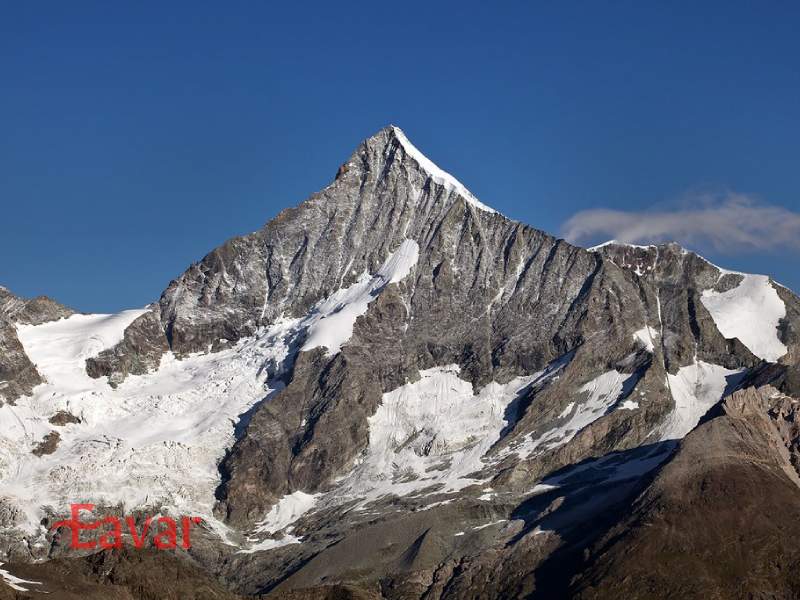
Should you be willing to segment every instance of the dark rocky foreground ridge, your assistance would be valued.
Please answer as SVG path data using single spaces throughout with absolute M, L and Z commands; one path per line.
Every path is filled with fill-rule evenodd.
M 66 580 L 85 598 L 217 597 L 332 598 L 699 597 L 796 597 L 791 509 L 800 499 L 794 402 L 799 397 L 800 299 L 766 280 L 725 271 L 675 245 L 641 247 L 611 244 L 588 251 L 511 220 L 478 203 L 461 185 L 429 163 L 396 128 L 388 127 L 361 144 L 328 187 L 251 234 L 228 241 L 169 284 L 159 300 L 127 327 L 120 343 L 86 359 L 86 373 L 114 385 L 155 370 L 169 352 L 188 361 L 193 354 L 222 351 L 287 321 L 284 358 L 263 364 L 274 391 L 238 422 L 235 442 L 221 460 L 215 514 L 236 532 L 253 535 L 257 524 L 291 494 L 314 495 L 317 503 L 279 531 L 255 536 L 280 541 L 290 535 L 303 541 L 244 553 L 208 532 L 184 557 L 135 554 L 73 558 L 50 537 L 52 562 L 18 566 L 26 554 L 18 549 L 12 572 L 67 598 Z M 362 467 L 374 457 L 378 428 L 398 388 L 445 380 L 421 406 L 446 406 L 455 381 L 435 370 L 450 365 L 475 393 L 523 378 L 502 411 L 503 425 L 497 433 L 487 427 L 489 409 L 463 421 L 493 436 L 473 471 L 457 471 L 472 449 L 481 447 L 481 435 L 465 436 L 425 409 L 391 408 L 389 427 L 399 434 L 377 479 Z M 313 345 L 314 315 L 328 298 L 381 271 L 389 257 L 412 242 L 417 258 L 403 277 L 379 280 L 339 351 Z M 2 290 L 0 375 L 8 402 L 30 393 L 42 380 L 16 336 L 16 324 L 42 322 L 71 314 L 46 300 L 29 306 Z M 727 298 L 749 285 L 785 308 L 778 324 L 738 337 L 724 334 L 710 298 Z M 158 595 L 131 575 L 156 569 L 166 569 L 178 596 Z M 427 470 L 408 470 L 407 455 L 427 465 Z M 453 415 L 461 419 L 469 405 L 463 403 Z M 776 511 L 786 511 L 787 519 L 770 519 Z M 345 296 L 336 310 L 347 311 Z
M 629 512 L 595 543 L 589 563 L 572 584 L 573 595 L 582 598 L 650 598 L 654 597 L 755 598 L 800 598 L 800 549 L 797 544 L 800 527 L 800 499 L 798 495 L 798 402 L 769 386 L 738 391 L 724 400 L 697 429 L 688 435 L 674 457 L 662 468 L 651 485 L 635 500 Z

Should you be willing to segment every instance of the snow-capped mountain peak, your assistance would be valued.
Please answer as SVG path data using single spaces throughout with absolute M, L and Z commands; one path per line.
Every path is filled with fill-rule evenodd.
M 408 138 L 401 128 L 391 124 L 388 128 L 400 143 L 406 153 L 418 163 L 421 169 L 425 171 L 435 182 L 455 192 L 464 198 L 469 203 L 484 211 L 492 213 L 496 213 L 497 211 L 481 202 L 459 181 L 453 176 L 439 167 L 419 150 Z

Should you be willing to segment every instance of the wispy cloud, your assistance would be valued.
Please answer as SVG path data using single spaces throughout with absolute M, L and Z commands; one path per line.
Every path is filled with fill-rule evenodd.
M 574 243 L 612 239 L 628 243 L 653 243 L 674 241 L 686 246 L 699 247 L 710 246 L 721 252 L 731 253 L 743 250 L 761 250 L 800 249 L 800 214 L 781 206 L 760 203 L 742 194 L 727 194 L 723 196 L 698 196 L 673 211 L 624 211 L 608 209 L 585 210 L 577 213 L 564 223 L 561 230 L 564 238 Z

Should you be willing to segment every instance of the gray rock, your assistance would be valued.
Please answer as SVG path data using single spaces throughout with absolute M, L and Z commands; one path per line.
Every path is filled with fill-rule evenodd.
M 57 449 L 60 438 L 60 434 L 56 431 L 52 431 L 47 434 L 44 437 L 32 451 L 32 454 L 40 457 L 46 455 L 53 454 Z
M 66 411 L 62 410 L 58 411 L 49 418 L 48 422 L 54 425 L 60 426 L 64 426 L 64 425 L 81 423 L 81 419 Z
M 141 375 L 157 369 L 164 353 L 168 351 L 169 347 L 158 316 L 158 307 L 154 306 L 151 310 L 138 317 L 125 329 L 123 340 L 112 348 L 104 350 L 96 356 L 86 360 L 86 370 L 89 376 L 95 378 L 108 376 L 110 385 L 115 386 L 130 374 Z

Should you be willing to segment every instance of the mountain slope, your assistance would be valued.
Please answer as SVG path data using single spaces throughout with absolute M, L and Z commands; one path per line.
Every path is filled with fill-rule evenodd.
M 800 529 L 800 478 L 797 471 L 798 412 L 797 401 L 769 387 L 739 391 L 725 400 L 715 415 L 685 438 L 680 449 L 633 505 L 633 511 L 607 534 L 597 550 L 592 564 L 582 573 L 575 586 L 576 598 L 666 598 L 671 597 L 738 598 L 766 597 L 791 599 L 800 595 L 800 578 L 796 575 L 800 557 L 796 542 Z

